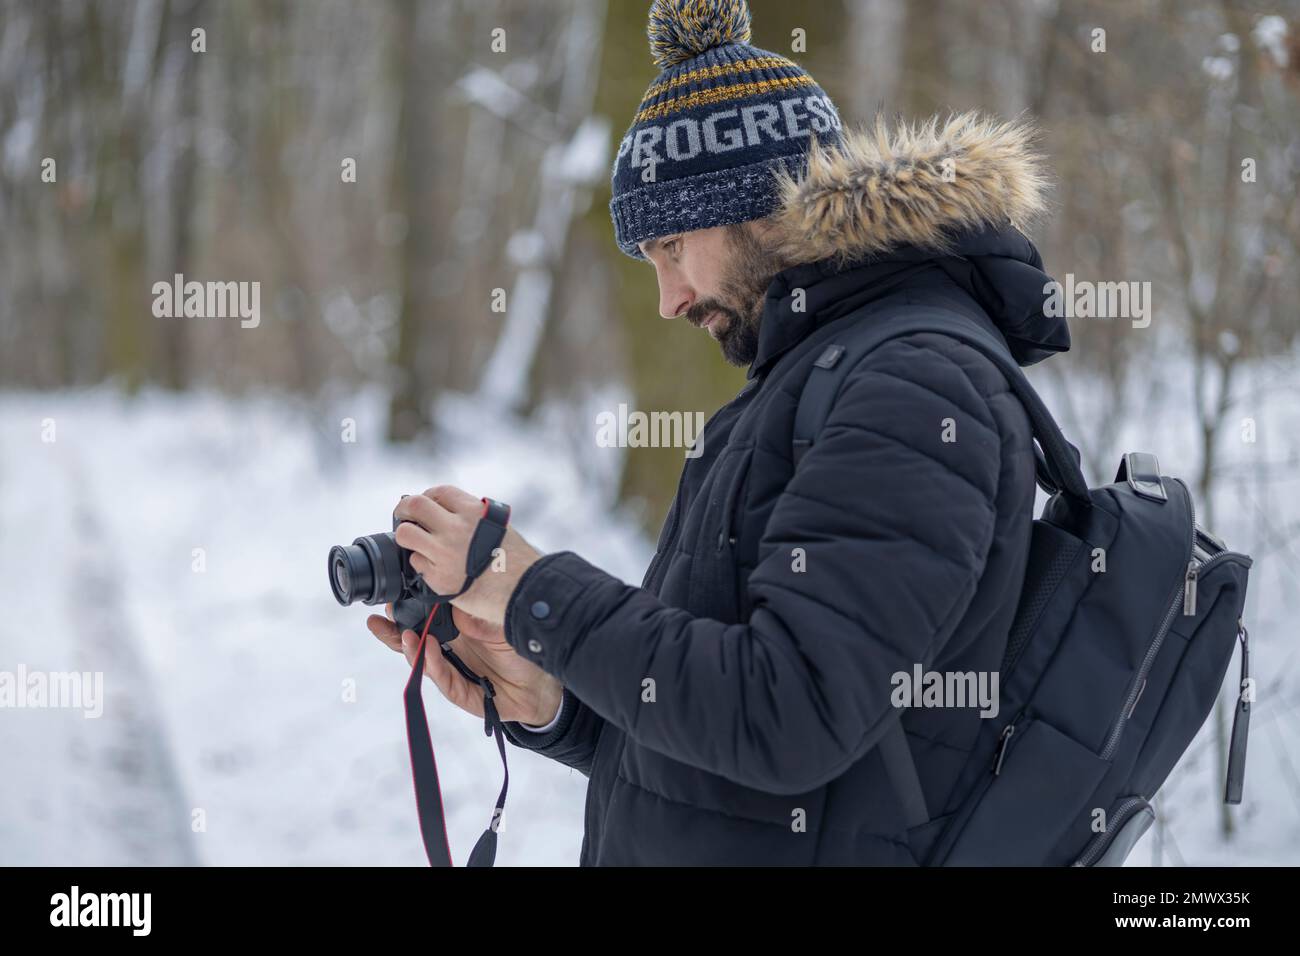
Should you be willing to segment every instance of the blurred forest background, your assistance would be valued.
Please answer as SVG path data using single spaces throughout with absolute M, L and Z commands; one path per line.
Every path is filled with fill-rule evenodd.
M 592 450 L 593 406 L 712 412 L 745 381 L 694 328 L 657 317 L 653 270 L 618 253 L 607 211 L 612 153 L 654 75 L 641 0 L 0 0 L 0 389 L 27 393 L 109 386 L 117 395 L 270 394 L 319 419 L 320 446 L 337 445 L 337 402 L 367 387 L 382 394 L 373 424 L 390 443 L 445 454 L 456 433 L 438 412 L 447 396 L 470 396 L 504 423 L 565 420 L 575 447 Z M 1300 572 L 1300 508 L 1275 510 L 1300 462 L 1294 435 L 1300 392 L 1297 245 L 1300 240 L 1300 0 L 751 0 L 756 45 L 797 59 L 831 95 L 847 123 L 867 121 L 879 110 L 909 118 L 974 108 L 1036 121 L 1055 176 L 1052 214 L 1033 235 L 1054 276 L 1152 282 L 1155 320 L 1144 330 L 1127 321 L 1075 320 L 1072 352 L 1033 371 L 1095 482 L 1109 480 L 1123 450 L 1150 449 L 1193 481 L 1205 524 L 1271 565 L 1272 619 L 1293 619 Z M 152 285 L 178 273 L 190 280 L 261 281 L 261 326 L 242 330 L 237 320 L 154 318 Z M 649 533 L 662 521 L 682 464 L 682 449 L 626 449 L 614 479 L 620 505 Z M 1280 773 L 1288 801 L 1300 808 L 1300 778 L 1288 756 Z
M 684 324 L 658 321 L 652 270 L 617 253 L 607 215 L 609 159 L 654 73 L 645 38 L 645 3 L 634 0 L 291 1 L 285 0 L 4 0 L 0 7 L 0 379 L 5 385 L 47 389 L 113 380 L 123 388 L 277 388 L 307 403 L 367 380 L 390 389 L 387 435 L 392 441 L 433 440 L 434 406 L 443 391 L 476 392 L 519 415 L 614 382 L 642 409 L 713 410 L 744 380 Z M 811 3 L 754 0 L 754 43 L 803 61 L 853 123 L 882 111 L 911 118 L 973 107 L 1035 119 L 1058 180 L 1054 214 L 1035 237 L 1053 273 L 1154 282 L 1158 306 L 1156 334 L 1120 323 L 1075 323 L 1076 349 L 1056 374 L 1104 377 L 1111 408 L 1077 416 L 1075 435 L 1097 477 L 1109 466 L 1119 410 L 1151 383 L 1139 372 L 1175 341 L 1195 362 L 1204 448 L 1212 448 L 1239 361 L 1285 355 L 1295 334 L 1300 38 L 1296 0 L 851 0 Z M 152 284 L 180 272 L 192 280 L 261 280 L 263 324 L 255 334 L 218 322 L 155 320 L 150 311 Z M 656 528 L 672 495 L 681 452 L 643 449 L 630 454 L 622 484 L 624 500 L 643 503 L 646 528 Z M 55 159 L 56 181 L 43 182 L 41 161 Z M 1243 182 L 1240 162 L 1255 160 L 1255 181 Z

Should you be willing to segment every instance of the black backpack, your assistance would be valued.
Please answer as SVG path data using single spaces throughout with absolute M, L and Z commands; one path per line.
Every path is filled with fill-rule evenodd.
M 947 807 L 932 819 L 900 723 L 880 743 L 881 754 L 927 865 L 1119 866 L 1156 818 L 1151 800 L 1200 729 L 1216 701 L 1236 643 L 1241 641 L 1241 681 L 1228 758 L 1225 802 L 1241 801 L 1253 682 L 1249 681 L 1247 633 L 1242 618 L 1250 559 L 1197 526 L 1192 498 L 1182 479 L 1161 476 L 1154 455 L 1125 454 L 1113 484 L 1089 490 L 1078 458 L 1000 338 L 959 308 L 905 306 L 892 313 L 846 316 L 815 362 L 795 413 L 794 456 L 797 464 L 824 424 L 846 370 L 884 341 L 914 332 L 939 332 L 976 348 L 1001 369 L 1028 415 L 1036 442 L 1037 482 L 1051 498 L 1034 524 L 1026 575 L 1000 670 L 1000 716 L 986 721 Z

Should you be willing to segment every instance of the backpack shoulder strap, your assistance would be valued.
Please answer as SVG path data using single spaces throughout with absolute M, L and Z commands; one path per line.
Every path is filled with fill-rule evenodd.
M 1002 341 L 997 341 L 974 321 L 954 309 L 903 306 L 904 314 L 891 318 L 883 315 L 865 316 L 834 335 L 814 362 L 797 406 L 794 430 L 793 453 L 795 467 L 814 443 L 827 418 L 847 374 L 867 354 L 888 340 L 921 331 L 948 335 L 977 349 L 1002 371 L 1017 398 L 1025 408 L 1038 444 L 1035 448 L 1037 479 L 1049 494 L 1061 492 L 1085 507 L 1092 507 L 1086 483 L 1080 468 L 1078 452 L 1066 439 Z M 905 737 L 900 711 L 879 742 L 879 754 L 901 805 L 907 827 L 916 827 L 930 819 L 914 758 Z
M 903 306 L 904 313 L 896 317 L 878 316 L 866 317 L 847 327 L 829 342 L 815 361 L 798 403 L 794 428 L 793 455 L 796 466 L 813 444 L 825 423 L 848 371 L 859 363 L 863 357 L 888 340 L 919 332 L 931 332 L 954 338 L 978 350 L 1003 372 L 1012 390 L 1025 409 L 1039 447 L 1035 448 L 1039 484 L 1050 494 L 1061 492 L 1084 508 L 1092 507 L 1087 485 L 1082 473 L 1078 450 L 1066 440 L 1048 410 L 1003 343 L 955 309 Z

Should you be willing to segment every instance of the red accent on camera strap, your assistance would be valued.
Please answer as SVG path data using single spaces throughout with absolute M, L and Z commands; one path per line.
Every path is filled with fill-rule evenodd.
M 419 641 L 412 670 L 404 691 L 404 697 L 408 742 L 417 809 L 422 839 L 430 865 L 436 867 L 453 867 L 446 829 L 445 815 L 434 753 L 421 691 L 428 631 L 440 606 L 435 605 L 425 622 Z M 489 680 L 476 674 L 465 665 L 447 644 L 440 644 L 442 653 L 466 679 L 478 684 L 484 692 L 485 732 L 487 736 L 495 736 L 503 765 L 504 781 L 488 827 L 477 842 L 466 864 L 470 867 L 490 867 L 494 864 L 497 831 L 503 812 L 509 781 L 504 732 L 494 701 L 494 688 Z
M 403 694 L 406 718 L 408 743 L 418 816 L 422 839 L 430 865 L 436 867 L 449 867 L 453 865 L 448 841 L 436 762 L 421 693 L 426 641 L 429 627 L 437 610 L 435 606 L 425 623 L 419 642 L 414 665 Z

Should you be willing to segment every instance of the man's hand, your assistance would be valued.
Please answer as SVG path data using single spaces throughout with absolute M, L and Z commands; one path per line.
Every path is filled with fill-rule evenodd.
M 501 720 L 543 725 L 553 719 L 560 706 L 562 688 L 560 682 L 517 654 L 505 640 L 503 628 L 453 607 L 453 619 L 461 635 L 449 643 L 451 648 L 473 672 L 489 679 L 494 686 L 496 706 Z M 446 658 L 435 641 L 430 640 L 426 646 L 424 671 L 447 699 L 460 708 L 480 718 L 484 716 L 482 688 L 468 681 Z M 414 667 L 419 635 L 410 629 L 402 633 L 391 619 L 392 608 L 389 604 L 387 617 L 372 614 L 367 621 L 368 629 L 390 648 L 403 654 L 410 666 Z
M 399 502 L 393 514 L 401 520 L 394 537 L 400 546 L 412 552 L 411 566 L 437 594 L 455 593 L 464 583 L 469 544 L 483 512 L 482 500 L 452 486 L 437 486 L 419 495 L 409 495 Z M 452 602 L 457 608 L 494 625 L 503 625 L 508 601 L 523 572 L 541 556 L 510 526 L 500 546 L 502 552 L 466 593 Z

